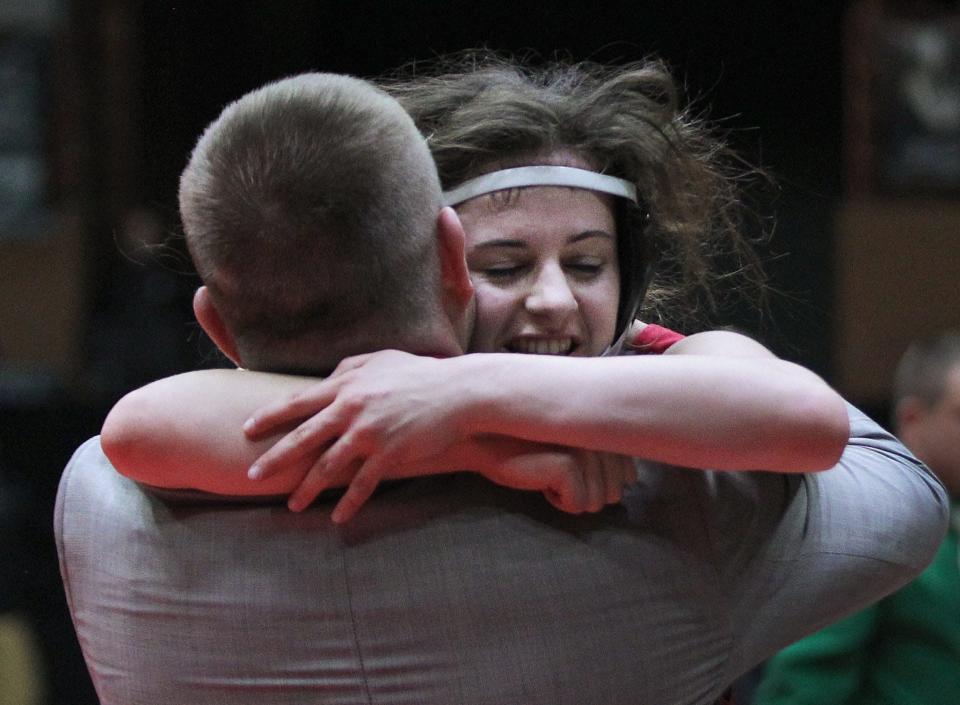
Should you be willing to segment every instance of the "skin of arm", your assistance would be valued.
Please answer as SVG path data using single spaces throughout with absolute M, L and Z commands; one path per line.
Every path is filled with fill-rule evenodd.
M 438 360 L 388 350 L 345 360 L 326 381 L 255 414 L 244 426 L 251 439 L 315 413 L 252 465 L 250 477 L 268 478 L 292 464 L 311 462 L 311 467 L 288 501 L 292 509 L 304 507 L 331 484 L 349 478 L 348 488 L 334 513 L 334 520 L 345 521 L 366 501 L 393 466 L 413 465 L 436 453 L 436 438 L 457 444 L 488 433 L 703 469 L 809 472 L 827 469 L 837 462 L 849 438 L 849 421 L 843 400 L 814 373 L 777 358 L 755 341 L 732 332 L 710 332 L 684 338 L 661 356 L 574 358 L 539 355 L 485 354 Z
M 429 453 L 434 437 L 464 439 L 477 434 L 501 434 L 534 441 L 615 453 L 692 468 L 810 472 L 831 468 L 841 455 L 849 435 L 849 423 L 843 400 L 813 372 L 778 358 L 750 338 L 729 332 L 710 332 L 687 337 L 663 355 L 596 358 L 571 358 L 542 355 L 478 354 L 438 360 L 389 351 L 348 359 L 327 381 L 257 413 L 245 426 L 251 437 L 316 413 L 258 460 L 252 472 L 268 478 L 288 463 L 315 454 L 337 439 L 324 453 L 324 472 L 336 473 L 359 458 L 382 457 L 388 463 L 402 462 Z
M 261 495 L 288 494 L 298 483 L 304 471 L 299 465 L 292 465 L 261 483 L 249 482 L 245 469 L 262 453 L 271 447 L 282 434 L 281 430 L 256 441 L 249 440 L 240 428 L 249 410 L 282 396 L 304 390 L 319 381 L 315 379 L 224 369 L 215 369 L 185 373 L 151 383 L 124 396 L 111 410 L 101 429 L 101 444 L 104 452 L 116 469 L 127 477 L 151 486 L 175 489 L 187 488 L 230 495 Z
M 490 388 L 477 390 L 473 403 L 466 409 L 463 426 L 499 434 L 510 422 L 530 440 L 566 438 L 571 445 L 620 453 L 685 467 L 724 470 L 766 470 L 782 472 L 807 472 L 828 469 L 838 461 L 849 435 L 849 422 L 843 400 L 813 372 L 777 358 L 754 340 L 728 332 L 708 332 L 687 337 L 660 356 L 605 358 L 583 365 L 581 360 L 526 355 L 507 364 L 518 364 L 510 403 Z M 476 364 L 476 377 L 467 372 L 466 379 L 482 383 L 484 360 L 465 360 L 465 365 Z
M 276 433 L 252 442 L 243 434 L 242 423 L 255 408 L 314 386 L 318 379 L 238 370 L 217 369 L 186 373 L 154 382 L 123 397 L 111 411 L 102 427 L 101 446 L 118 472 L 146 485 L 172 489 L 195 489 L 222 495 L 245 496 L 288 495 L 299 486 L 310 463 L 292 463 L 266 480 L 250 480 L 246 469 L 287 430 L 279 427 Z M 420 458 L 417 463 L 391 467 L 384 477 L 392 479 L 457 471 L 468 467 L 495 482 L 516 489 L 541 491 L 554 506 L 567 512 L 598 511 L 606 504 L 618 501 L 623 486 L 636 477 L 629 459 L 601 458 L 595 454 L 514 439 L 487 436 L 439 448 L 434 455 Z M 348 467 L 341 477 L 334 477 L 327 487 L 345 487 L 352 476 Z

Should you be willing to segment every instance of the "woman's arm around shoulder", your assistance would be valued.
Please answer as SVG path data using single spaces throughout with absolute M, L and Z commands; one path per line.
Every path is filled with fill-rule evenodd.
M 253 482 L 246 477 L 249 465 L 275 442 L 276 434 L 252 442 L 243 434 L 242 423 L 253 409 L 315 384 L 318 379 L 231 369 L 212 369 L 185 373 L 156 381 L 129 393 L 116 404 L 107 417 L 101 430 L 101 444 L 106 455 L 121 474 L 148 485 L 173 489 L 190 488 L 222 494 L 243 495 L 287 494 L 298 485 L 303 472 L 293 466 L 266 481 Z
M 600 358 L 561 358 L 527 355 L 467 356 L 461 376 L 464 385 L 474 385 L 471 408 L 468 426 L 502 434 L 509 428 L 529 439 L 621 453 L 687 467 L 724 470 L 766 470 L 784 472 L 807 472 L 827 469 L 837 462 L 849 438 L 849 423 L 844 400 L 814 372 L 775 356 L 761 344 L 741 334 L 713 330 L 683 338 L 663 354 Z M 511 384 L 495 383 L 497 365 L 503 378 L 513 380 Z
M 450 444 L 487 434 L 642 458 L 691 468 L 809 472 L 827 469 L 837 462 L 850 436 L 844 400 L 813 372 L 776 357 L 757 342 L 736 333 L 712 332 L 690 336 L 672 345 L 666 354 L 613 357 L 576 357 L 486 352 L 439 360 L 389 350 L 345 360 L 331 378 L 298 395 L 258 411 L 247 424 L 250 437 L 277 430 L 277 425 L 304 422 L 256 463 L 256 470 L 269 477 L 293 459 L 319 456 L 331 477 L 357 459 L 384 453 L 393 458 L 430 456 L 436 443 Z

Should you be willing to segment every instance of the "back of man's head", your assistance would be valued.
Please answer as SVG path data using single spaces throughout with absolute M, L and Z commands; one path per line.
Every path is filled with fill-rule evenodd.
M 953 496 L 960 497 L 960 331 L 951 331 L 913 343 L 901 359 L 896 371 L 893 394 L 896 430 L 904 442 L 939 476 Z
M 941 398 L 945 392 L 948 377 L 954 367 L 960 366 L 960 331 L 948 331 L 912 343 L 899 361 L 895 374 L 892 400 L 895 407 L 903 399 L 914 396 L 928 406 L 934 406 Z
M 180 210 L 189 250 L 214 305 L 248 367 L 271 370 L 324 371 L 347 355 L 388 347 L 398 347 L 439 316 L 440 267 L 435 234 L 441 196 L 436 170 L 424 141 L 399 104 L 365 81 L 336 74 L 303 74 L 267 85 L 230 104 L 200 139 L 180 180 Z

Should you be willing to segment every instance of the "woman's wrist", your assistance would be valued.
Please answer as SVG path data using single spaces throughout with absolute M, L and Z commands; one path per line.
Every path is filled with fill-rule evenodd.
M 498 432 L 490 423 L 497 413 L 497 392 L 503 389 L 503 380 L 497 378 L 497 359 L 501 356 L 491 353 L 473 353 L 443 360 L 448 372 L 441 376 L 442 394 L 452 402 L 447 412 L 458 441 L 467 441 L 479 435 Z

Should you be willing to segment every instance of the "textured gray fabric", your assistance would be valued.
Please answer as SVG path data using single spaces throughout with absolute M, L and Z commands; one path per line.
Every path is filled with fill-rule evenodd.
M 329 523 L 329 504 L 296 515 L 282 507 L 176 501 L 145 490 L 114 472 L 94 437 L 76 452 L 61 480 L 55 528 L 67 596 L 84 654 L 103 705 L 280 704 L 473 705 L 688 705 L 712 702 L 730 681 L 783 645 L 903 585 L 925 566 L 946 530 L 947 503 L 942 487 L 902 446 L 852 408 L 853 438 L 838 468 L 800 477 L 763 473 L 713 473 L 647 466 L 622 506 L 585 518 L 560 515 L 536 495 L 510 492 L 469 474 L 397 483 L 379 495 L 345 528 Z

